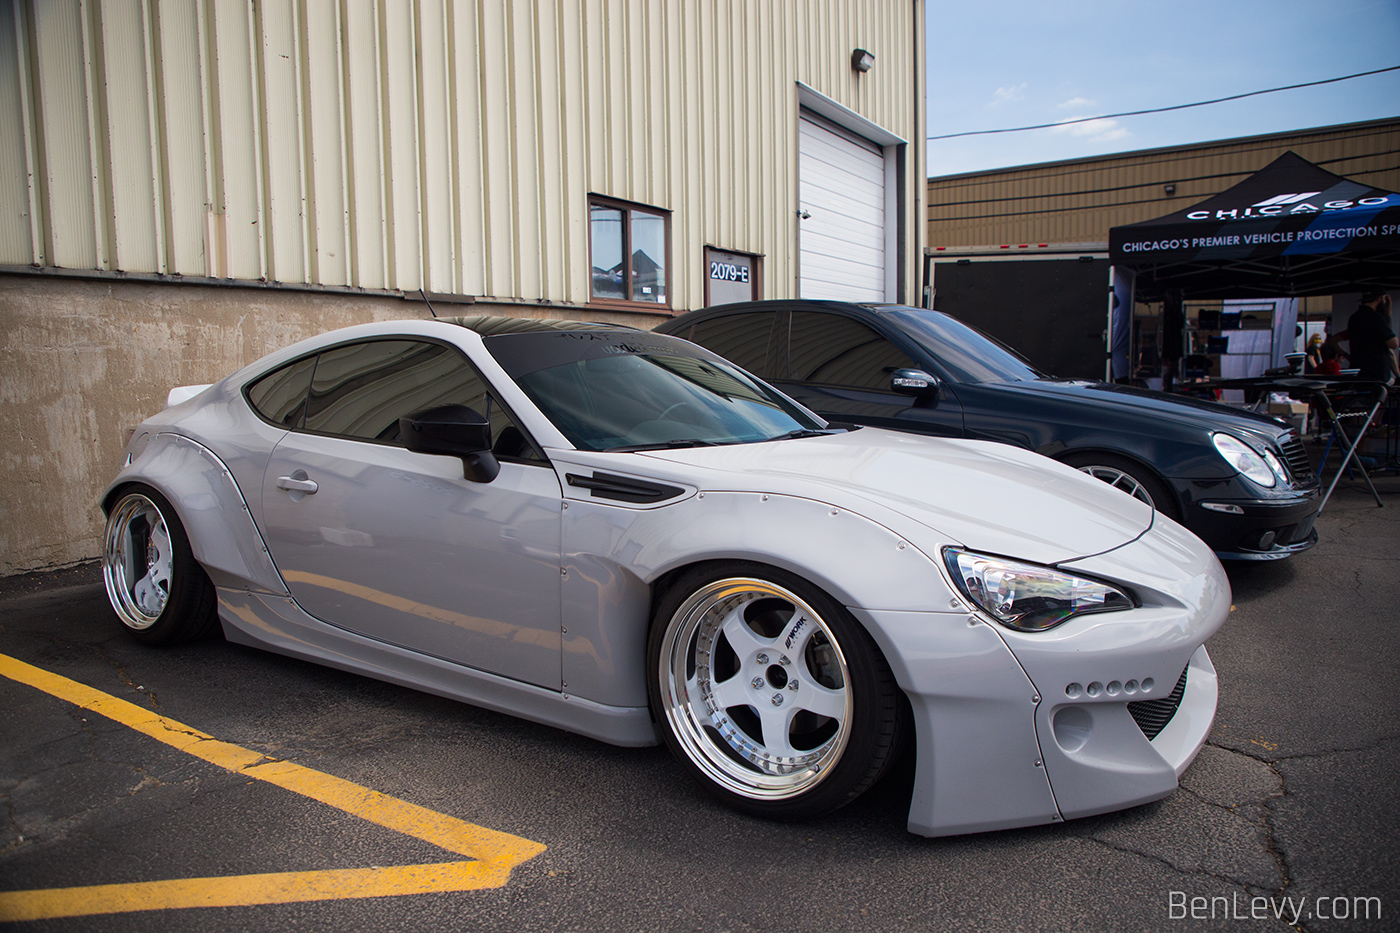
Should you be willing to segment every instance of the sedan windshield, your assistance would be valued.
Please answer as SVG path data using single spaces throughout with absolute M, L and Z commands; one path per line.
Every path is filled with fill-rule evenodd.
M 913 339 L 922 345 L 935 360 L 943 365 L 949 377 L 960 383 L 1001 383 L 1039 380 L 1045 377 L 1016 352 L 981 332 L 941 312 L 908 308 L 883 311 Z
M 598 451 L 670 448 L 765 441 L 825 430 L 825 424 L 781 394 L 705 350 L 678 339 L 626 331 L 589 331 L 581 332 L 514 334 L 486 338 L 486 346 L 534 403 L 571 443 L 580 449 Z

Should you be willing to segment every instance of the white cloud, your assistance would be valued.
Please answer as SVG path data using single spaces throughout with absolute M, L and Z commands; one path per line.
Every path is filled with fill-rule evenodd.
M 1132 134 L 1115 119 L 1099 118 L 1075 123 L 1063 123 L 1052 128 L 1052 132 L 1082 137 L 1098 142 L 1105 142 L 1123 139 Z
M 1081 108 L 1091 106 L 1093 102 L 1082 97 L 1075 97 L 1058 105 L 1058 108 L 1062 109 Z
M 1025 93 L 1029 85 L 1024 82 L 1020 84 L 1008 87 L 998 87 L 994 93 L 994 104 L 1004 103 L 1018 101 L 1024 99 Z

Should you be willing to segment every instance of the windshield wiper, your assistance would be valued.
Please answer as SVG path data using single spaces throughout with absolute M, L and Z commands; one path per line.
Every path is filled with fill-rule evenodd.
M 765 439 L 767 441 L 771 441 L 792 439 L 821 436 L 827 436 L 836 433 L 841 433 L 841 429 L 797 429 L 784 434 Z
M 707 440 L 696 438 L 687 438 L 655 443 L 622 446 L 607 448 L 607 452 L 633 452 L 651 450 L 678 449 L 707 446 L 719 446 L 721 442 Z

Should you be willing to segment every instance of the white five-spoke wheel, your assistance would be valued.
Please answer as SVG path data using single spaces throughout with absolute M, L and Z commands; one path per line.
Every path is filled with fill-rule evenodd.
M 103 576 L 110 603 L 122 623 L 137 638 L 152 643 L 171 643 L 195 639 L 211 632 L 216 621 L 214 589 L 202 567 L 194 559 L 184 531 L 168 501 L 153 489 L 141 485 L 126 488 L 110 510 L 104 538 Z
M 747 812 L 779 818 L 803 818 L 827 812 L 855 798 L 878 778 L 892 758 L 901 715 L 896 686 L 878 650 L 850 614 L 815 587 L 773 569 L 730 564 L 689 573 L 672 585 L 654 620 L 649 656 L 651 701 L 670 748 L 710 790 Z

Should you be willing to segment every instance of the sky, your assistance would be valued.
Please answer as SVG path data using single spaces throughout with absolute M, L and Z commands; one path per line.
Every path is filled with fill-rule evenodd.
M 1400 0 L 927 0 L 928 136 L 1014 127 L 1183 104 L 1400 65 Z M 1168 113 L 1110 119 L 1049 129 L 928 141 L 929 177 L 1400 116 L 1400 71 L 1385 74 Z

